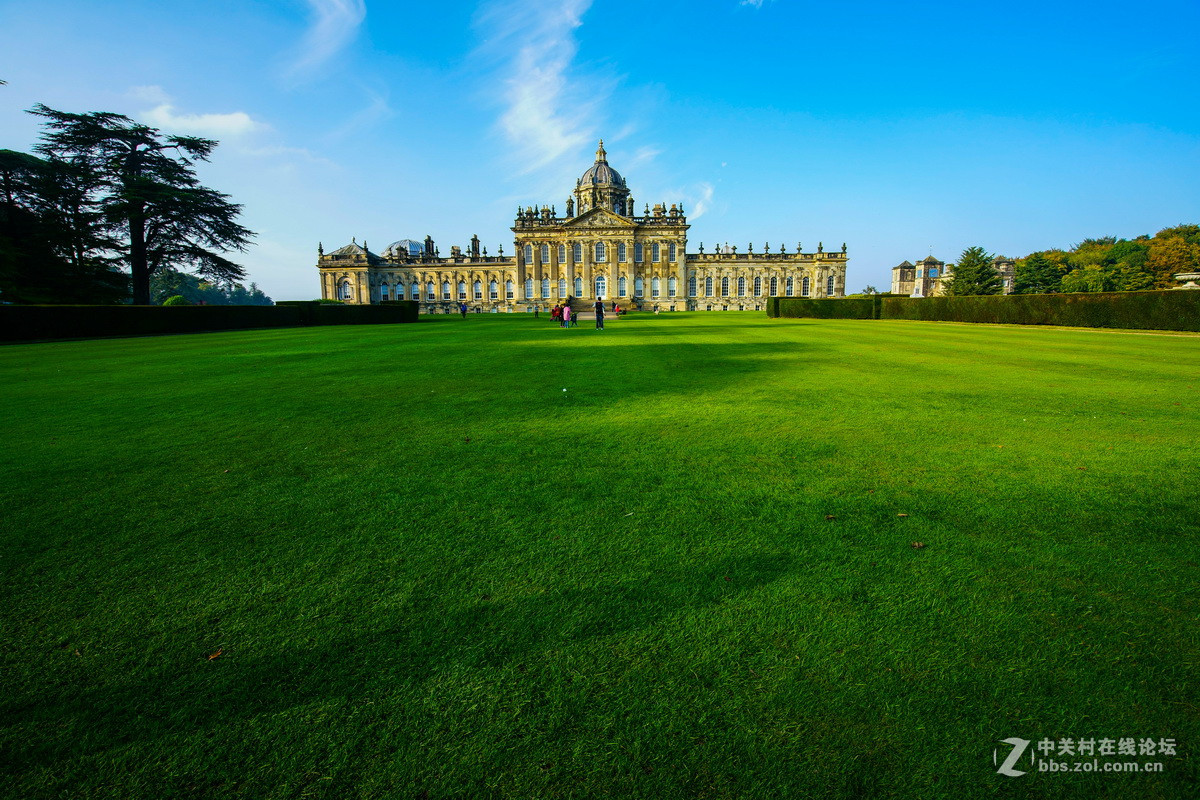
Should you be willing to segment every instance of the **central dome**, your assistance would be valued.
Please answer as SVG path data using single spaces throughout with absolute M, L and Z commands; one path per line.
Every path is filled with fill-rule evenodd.
M 579 183 L 583 186 L 603 184 L 624 187 L 626 182 L 616 171 L 609 166 L 606 159 L 606 152 L 603 146 L 603 141 L 601 138 L 596 154 L 596 161 L 580 178 Z

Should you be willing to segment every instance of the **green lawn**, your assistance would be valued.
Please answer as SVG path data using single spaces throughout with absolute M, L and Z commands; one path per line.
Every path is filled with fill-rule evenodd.
M 417 323 L 0 346 L 0 531 L 0 796 L 18 798 L 747 798 L 1196 797 L 1200 732 L 1200 337 L 893 321 L 768 320 L 756 313 L 650 315 L 566 331 L 527 316 L 433 317 Z M 1162 774 L 997 774 L 993 748 L 1003 738 L 1176 739 L 1177 756 L 1100 757 L 1100 762 L 1163 762 Z

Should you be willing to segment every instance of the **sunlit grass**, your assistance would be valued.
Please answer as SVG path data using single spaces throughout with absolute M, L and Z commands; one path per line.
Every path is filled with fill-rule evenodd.
M 612 320 L 604 333 L 520 317 L 429 318 L 417 325 L 351 326 L 0 347 L 3 657 L 0 770 L 10 797 L 974 797 L 1189 797 L 1196 786 L 1200 586 L 1197 440 L 1200 337 L 907 322 L 772 320 L 750 314 L 682 314 Z M 998 738 L 1175 737 L 1181 747 L 1160 775 L 997 775 L 991 759 Z

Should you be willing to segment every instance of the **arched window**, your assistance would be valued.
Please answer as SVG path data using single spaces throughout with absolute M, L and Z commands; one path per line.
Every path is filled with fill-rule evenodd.
M 676 297 L 677 293 L 677 280 L 675 277 L 671 277 L 668 281 L 668 296 L 672 298 Z
M 426 283 L 426 294 L 427 300 L 432 301 L 436 299 L 436 295 L 435 284 L 431 281 Z
M 722 277 L 721 282 L 721 297 L 729 297 L 729 277 Z
M 420 288 L 418 283 L 414 281 L 410 286 L 410 299 L 414 301 L 420 301 Z
M 594 296 L 597 299 L 602 299 L 607 293 L 606 277 L 603 275 L 596 276 L 594 281 L 595 285 L 594 287 L 595 291 Z
M 794 296 L 794 278 L 790 276 L 785 279 L 785 296 Z
M 807 297 L 810 296 L 810 278 L 806 276 L 802 281 L 801 292 L 801 296 Z M 789 285 L 791 280 L 789 277 Z
M 769 292 L 771 296 L 778 296 L 778 281 L 777 277 L 771 277 L 770 280 L 770 292 Z
M 693 276 L 688 279 L 688 295 L 691 297 L 697 297 L 697 279 Z
M 565 298 L 567 295 L 567 283 L 566 279 L 560 279 L 558 282 L 558 290 L 559 298 Z
M 705 280 L 705 296 L 709 297 L 713 297 L 713 278 L 709 275 Z
M 651 261 L 656 262 L 660 261 L 661 252 L 661 248 L 659 243 L 653 243 L 652 246 L 652 256 Z
M 634 260 L 637 264 L 643 262 L 644 254 L 644 245 L 640 242 L 634 244 Z
M 352 289 L 349 281 L 343 281 L 340 288 L 339 299 L 348 300 L 352 298 Z
M 547 278 L 543 278 L 541 282 L 541 298 L 548 298 L 550 295 L 550 280 Z
M 604 242 L 595 242 L 595 262 L 602 262 L 606 261 L 606 248 Z
M 463 300 L 467 299 L 466 288 L 466 283 L 463 281 L 459 281 L 457 288 L 458 290 L 457 295 L 459 300 Z
M 542 264 L 547 264 L 550 260 L 550 246 L 547 244 L 542 244 L 541 247 L 540 258 Z
M 654 277 L 651 282 L 651 294 L 652 298 L 657 298 L 660 296 L 661 284 L 659 277 Z
M 637 298 L 640 298 L 644 296 L 644 282 L 642 277 L 637 277 L 635 280 L 634 296 Z
M 566 245 L 560 244 L 558 248 L 558 259 L 559 263 L 564 263 L 566 260 Z
M 481 281 L 477 279 L 473 284 L 473 299 L 481 300 L 483 296 L 483 289 Z
M 574 292 L 576 297 L 583 297 L 583 281 L 581 276 L 576 276 L 574 280 Z
M 627 258 L 627 253 L 626 244 L 623 242 L 618 242 L 617 247 L 617 258 L 618 262 L 624 263 Z
M 627 278 L 623 276 L 618 279 L 618 295 L 622 297 L 627 296 Z
M 525 263 L 528 264 L 532 263 L 533 259 L 533 250 L 532 245 L 527 244 L 524 248 L 524 255 Z
M 756 277 L 754 280 L 754 296 L 762 296 L 762 281 L 761 277 Z
M 510 279 L 505 281 L 505 293 L 506 299 L 514 299 L 514 289 L 515 289 L 513 281 Z
M 827 279 L 827 285 L 826 292 L 827 296 L 833 296 L 835 293 L 835 280 L 833 276 L 829 276 Z
M 498 300 L 498 284 L 496 280 L 492 279 L 489 283 L 489 298 L 492 300 Z
M 745 296 L 746 284 L 746 279 L 743 277 L 739 277 L 737 280 L 737 297 Z
M 525 299 L 534 299 L 534 283 L 532 278 L 528 278 L 525 282 Z
M 387 284 L 380 284 L 380 301 L 387 301 L 389 298 L 389 288 Z
M 676 261 L 676 252 L 677 252 L 675 243 L 669 243 L 669 252 L 668 259 L 671 263 Z
M 582 244 L 577 242 L 573 244 L 573 261 L 576 263 L 581 263 L 583 259 L 582 258 Z

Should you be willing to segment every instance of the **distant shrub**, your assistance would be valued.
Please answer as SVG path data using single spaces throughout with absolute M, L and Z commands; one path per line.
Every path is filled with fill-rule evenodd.
M 166 299 L 162 304 L 164 306 L 185 306 L 192 305 L 183 295 L 175 295 Z

